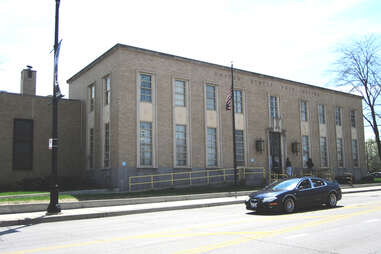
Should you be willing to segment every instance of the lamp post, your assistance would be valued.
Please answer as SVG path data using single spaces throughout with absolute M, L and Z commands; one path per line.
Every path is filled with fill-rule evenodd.
M 58 141 L 58 125 L 57 121 L 58 109 L 57 111 L 58 105 L 58 100 L 57 96 L 58 88 L 57 78 L 58 70 L 58 50 L 59 52 L 58 38 L 59 11 L 60 0 L 55 0 L 56 4 L 55 13 L 55 29 L 54 52 L 54 68 L 53 87 L 52 106 L 53 104 L 52 113 L 52 166 L 51 178 L 50 195 L 50 202 L 46 212 L 49 214 L 56 214 L 61 212 L 61 208 L 58 202 L 58 180 L 57 171 L 58 163 L 57 159 Z

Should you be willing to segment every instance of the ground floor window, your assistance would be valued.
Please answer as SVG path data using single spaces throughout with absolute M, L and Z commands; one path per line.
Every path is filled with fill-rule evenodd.
M 358 140 L 354 139 L 352 141 L 352 153 L 353 165 L 354 167 L 358 167 L 359 166 L 358 153 L 358 146 L 357 141 Z
M 105 126 L 104 146 L 104 167 L 110 167 L 110 132 L 109 123 L 106 123 Z
M 210 166 L 217 166 L 217 145 L 216 128 L 207 128 L 207 165 Z
M 150 122 L 141 122 L 140 125 L 140 165 L 143 166 L 152 166 L 152 138 L 152 123 Z
M 33 170 L 33 120 L 25 119 L 14 119 L 13 138 L 13 170 Z
M 176 166 L 186 166 L 187 164 L 187 149 L 186 130 L 186 126 L 184 125 L 176 125 Z
M 328 167 L 328 162 L 327 145 L 327 138 L 325 137 L 320 137 L 320 151 L 321 163 L 321 167 Z
M 307 136 L 302 136 L 302 154 L 303 168 L 307 168 L 307 162 L 310 157 L 309 148 L 309 137 Z
M 244 146 L 244 137 L 243 130 L 236 130 L 235 133 L 235 142 L 236 162 L 237 166 L 243 166 L 245 165 Z
M 337 138 L 337 161 L 338 167 L 342 167 L 344 166 L 343 155 L 343 142 L 342 138 Z

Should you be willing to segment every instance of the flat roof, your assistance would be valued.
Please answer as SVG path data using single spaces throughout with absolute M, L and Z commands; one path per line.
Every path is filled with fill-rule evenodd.
M 151 50 L 137 47 L 118 43 L 112 47 L 85 67 L 70 78 L 66 81 L 70 84 L 70 83 L 78 78 L 84 73 L 108 56 L 118 49 L 126 49 L 145 53 L 154 54 L 154 55 L 166 57 L 193 63 L 202 64 L 224 69 L 230 71 L 232 67 L 212 63 L 193 59 L 174 55 L 166 53 Z M 362 98 L 362 96 L 357 95 L 327 88 L 319 86 L 312 85 L 296 81 L 286 79 L 268 75 L 240 69 L 234 68 L 234 70 L 256 76 L 262 78 L 267 78 L 274 79 L 279 81 L 288 82 L 317 89 L 319 89 L 331 92 Z

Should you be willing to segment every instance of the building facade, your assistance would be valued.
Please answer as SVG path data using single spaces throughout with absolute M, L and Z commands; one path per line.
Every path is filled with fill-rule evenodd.
M 49 149 L 49 140 L 52 134 L 52 101 L 51 97 L 35 96 L 36 86 L 36 71 L 30 69 L 26 69 L 21 72 L 21 90 L 20 94 L 0 92 L 0 190 L 8 190 L 23 187 L 23 185 L 31 185 L 36 184 L 35 188 L 40 188 L 41 181 L 50 175 L 52 166 L 51 159 L 51 152 Z M 81 164 L 82 157 L 81 144 L 81 113 L 82 105 L 80 100 L 73 100 L 59 99 L 58 116 L 59 126 L 58 173 L 60 178 L 65 177 L 82 176 L 84 165 Z M 49 186 L 43 186 L 42 187 L 49 188 Z
M 225 99 L 231 85 L 231 69 L 227 67 L 139 48 L 117 44 L 68 80 L 69 86 L 69 98 L 83 102 L 81 135 L 83 139 L 80 150 L 86 151 L 82 161 L 89 175 L 103 174 L 102 178 L 109 178 L 110 184 L 123 190 L 128 186 L 128 176 L 233 167 L 233 149 L 232 112 L 226 110 Z M 362 118 L 362 98 L 354 95 L 247 71 L 234 69 L 234 78 L 236 160 L 238 165 L 245 167 L 263 167 L 270 172 L 283 173 L 287 157 L 297 172 L 303 172 L 307 167 L 307 162 L 310 157 L 316 170 L 333 169 L 339 174 L 349 168 L 358 179 L 367 172 L 364 141 L 364 130 Z

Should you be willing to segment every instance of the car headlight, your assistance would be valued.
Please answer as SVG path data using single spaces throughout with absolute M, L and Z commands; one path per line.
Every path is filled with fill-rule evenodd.
M 262 202 L 264 203 L 268 202 L 272 202 L 276 200 L 278 198 L 274 196 L 270 197 L 265 197 Z
M 251 198 L 250 197 L 250 196 L 246 198 L 246 202 L 249 202 Z

